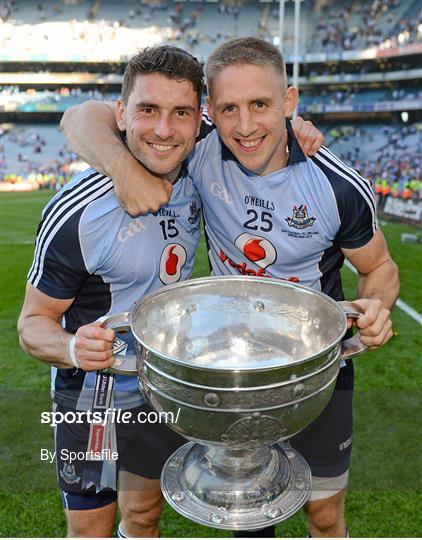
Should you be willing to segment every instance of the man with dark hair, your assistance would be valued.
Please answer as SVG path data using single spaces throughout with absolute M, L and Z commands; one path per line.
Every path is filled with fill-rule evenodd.
M 103 328 L 97 319 L 128 310 L 139 297 L 166 284 L 189 278 L 193 267 L 195 250 L 199 239 L 200 199 L 181 164 L 193 147 L 201 125 L 202 69 L 197 60 L 179 48 L 158 47 L 137 54 L 129 63 L 125 73 L 123 97 L 117 104 L 118 130 L 126 135 L 125 149 L 153 172 L 166 175 L 173 190 L 166 210 L 132 219 L 119 205 L 111 179 L 91 169 L 78 175 L 57 194 L 44 210 L 38 233 L 33 264 L 29 272 L 25 299 L 18 325 L 21 343 L 25 351 L 52 366 L 52 383 L 55 413 L 82 413 L 83 423 L 60 423 L 56 429 L 57 472 L 70 537 L 107 537 L 112 535 L 117 507 L 117 472 L 119 481 L 119 505 L 122 516 L 119 533 L 134 536 L 158 536 L 158 523 L 161 507 L 161 498 L 158 479 L 164 462 L 184 439 L 162 424 L 140 423 L 150 410 L 139 390 L 137 377 L 107 375 L 98 371 L 111 367 L 115 360 L 113 353 L 114 332 Z M 131 412 L 129 423 L 111 423 L 112 415 L 101 416 L 102 426 L 88 421 L 88 413 L 101 411 L 98 405 L 103 396 L 109 407 Z M 102 461 L 90 460 L 92 451 L 106 458 Z M 86 459 L 70 459 L 71 452 L 86 455 Z
M 197 144 L 186 165 L 202 198 L 211 267 L 215 275 L 236 274 L 267 276 L 296 281 L 324 292 L 336 300 L 343 299 L 340 270 L 346 256 L 359 271 L 358 303 L 364 312 L 357 322 L 363 342 L 369 347 L 381 346 L 392 337 L 389 309 L 394 305 L 399 289 L 397 268 L 391 259 L 382 234 L 378 227 L 371 183 L 343 163 L 324 147 L 312 158 L 306 158 L 289 126 L 286 130 L 285 118 L 292 114 L 298 102 L 297 88 L 287 86 L 283 59 L 278 50 L 261 39 L 241 38 L 224 43 L 210 57 L 206 66 L 208 111 L 218 130 Z M 313 474 L 311 499 L 305 506 L 310 536 L 346 536 L 344 509 L 352 436 L 353 365 L 349 360 L 341 370 L 332 399 L 319 418 L 290 441 L 309 462 Z M 122 191 L 122 203 L 134 213 L 159 206 L 166 200 L 167 183 L 150 177 L 124 152 L 113 132 L 113 116 L 105 105 L 90 103 L 68 113 L 63 122 L 72 147 L 89 162 L 95 161 L 104 170 L 111 170 L 120 190 L 135 178 L 138 186 L 132 181 L 130 196 Z M 88 145 L 92 130 L 84 115 L 95 118 L 96 126 L 104 135 L 101 145 Z M 73 125 L 81 126 L 85 141 L 72 136 Z M 266 536 L 274 534 L 274 530 L 265 530 L 257 535 Z M 117 152 L 119 159 L 113 160 L 112 152 Z
M 189 80 L 192 84 L 197 100 L 198 109 L 201 109 L 203 86 L 204 88 L 204 76 L 202 68 L 195 58 L 185 51 L 179 48 L 170 46 L 163 46 L 154 48 L 148 48 L 130 59 L 125 69 L 122 86 L 121 94 L 121 98 L 123 102 L 127 103 L 128 99 L 139 74 L 145 75 L 155 73 L 160 73 L 170 78 L 175 79 L 179 78 Z

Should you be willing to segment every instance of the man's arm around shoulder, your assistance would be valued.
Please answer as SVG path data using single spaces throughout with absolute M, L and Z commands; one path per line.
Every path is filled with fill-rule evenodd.
M 122 140 L 116 122 L 116 104 L 109 102 L 100 102 L 91 100 L 67 110 L 64 114 L 60 124 L 66 136 L 70 148 L 92 167 L 101 173 L 112 178 L 117 196 L 123 208 L 132 216 L 156 211 L 169 200 L 172 190 L 172 186 L 170 182 L 152 174 L 136 160 Z

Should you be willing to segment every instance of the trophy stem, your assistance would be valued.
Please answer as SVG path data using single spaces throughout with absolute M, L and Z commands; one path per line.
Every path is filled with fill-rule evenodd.
M 213 527 L 231 530 L 258 530 L 286 519 L 304 505 L 310 493 L 311 477 L 309 466 L 299 454 L 283 443 L 242 451 L 190 442 L 177 450 L 164 465 L 161 482 L 163 493 L 167 501 L 175 510 L 192 520 Z
M 271 449 L 269 446 L 261 447 L 251 450 L 238 450 L 230 449 L 214 446 L 207 446 L 205 455 L 211 469 L 219 470 L 230 475 L 242 477 L 249 472 L 254 471 L 258 474 L 258 470 L 266 468 L 271 456 Z

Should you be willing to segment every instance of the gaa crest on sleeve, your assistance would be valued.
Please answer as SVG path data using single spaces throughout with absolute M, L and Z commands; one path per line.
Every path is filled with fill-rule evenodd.
M 166 246 L 163 251 L 160 260 L 160 269 L 159 276 L 162 283 L 166 285 L 178 282 L 181 277 L 181 272 L 187 260 L 187 254 L 185 249 L 181 244 L 173 243 Z

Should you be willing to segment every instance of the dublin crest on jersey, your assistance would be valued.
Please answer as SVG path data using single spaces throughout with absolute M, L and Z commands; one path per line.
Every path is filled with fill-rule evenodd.
M 292 217 L 285 218 L 289 226 L 298 229 L 303 229 L 312 226 L 316 219 L 316 218 L 308 216 L 308 211 L 306 205 L 302 205 L 298 206 L 294 205 L 292 213 Z
M 189 208 L 190 208 L 190 216 L 188 219 L 189 224 L 193 225 L 198 222 L 200 215 L 200 209 L 197 204 L 196 201 L 192 201 Z
M 76 474 L 75 465 L 64 463 L 63 468 L 63 469 L 59 471 L 59 473 L 62 479 L 69 484 L 74 484 L 79 482 L 81 478 L 81 477 Z

